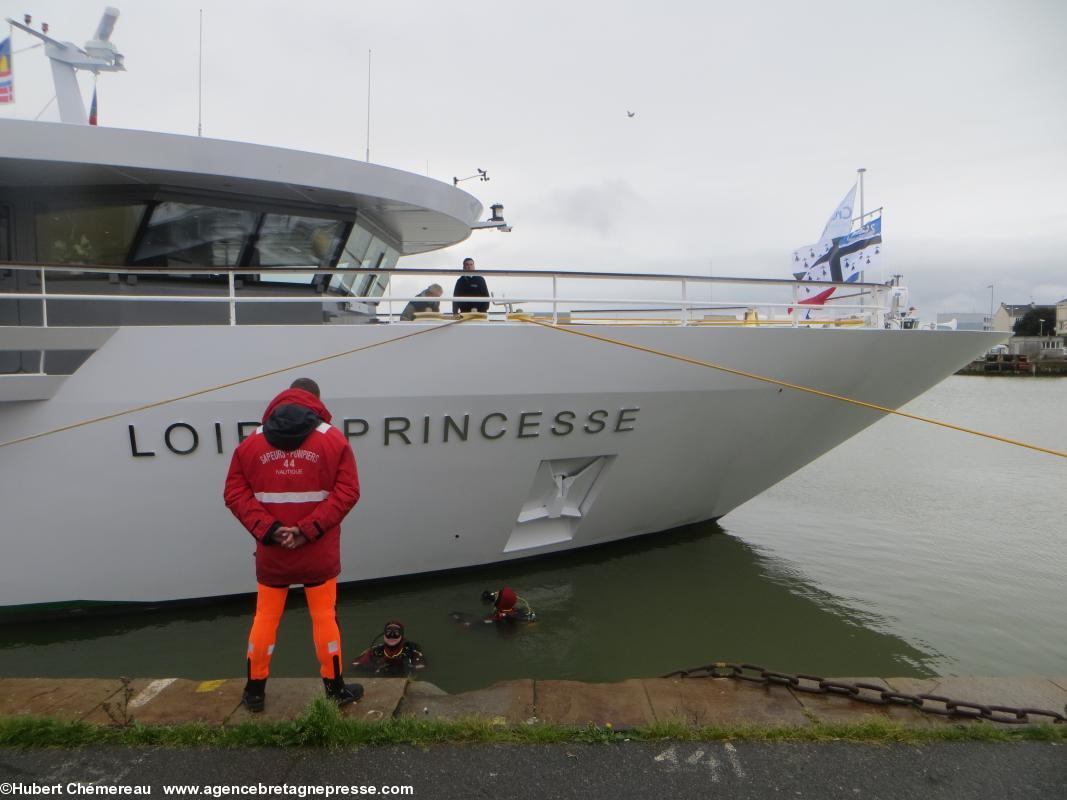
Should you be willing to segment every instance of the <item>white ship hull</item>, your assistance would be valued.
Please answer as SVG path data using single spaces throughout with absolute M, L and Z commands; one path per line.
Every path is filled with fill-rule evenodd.
M 0 608 L 62 602 L 164 601 L 254 592 L 253 541 L 222 504 L 222 485 L 241 422 L 258 420 L 269 398 L 301 374 L 317 379 L 337 427 L 348 426 L 360 471 L 363 497 L 343 525 L 341 581 L 357 581 L 479 565 L 567 550 L 718 518 L 880 418 L 877 412 L 529 324 L 467 322 L 373 349 L 0 449 L 0 483 L 6 542 L 18 544 L 0 563 Z M 417 325 L 121 327 L 48 399 L 0 403 L 0 440 L 6 441 L 422 330 Z M 929 331 L 597 326 L 596 333 L 895 408 L 929 388 L 1002 338 L 999 334 Z M 557 490 L 551 472 L 573 474 L 586 464 L 590 468 Z

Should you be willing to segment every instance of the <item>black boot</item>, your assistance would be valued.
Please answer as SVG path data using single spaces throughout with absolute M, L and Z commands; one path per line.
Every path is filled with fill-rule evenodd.
M 259 713 L 265 710 L 265 689 L 266 679 L 248 679 L 243 692 L 242 701 L 250 713 Z
M 344 679 L 339 677 L 333 679 L 323 678 L 326 696 L 340 707 L 361 699 L 364 693 L 363 686 L 357 683 L 345 684 Z

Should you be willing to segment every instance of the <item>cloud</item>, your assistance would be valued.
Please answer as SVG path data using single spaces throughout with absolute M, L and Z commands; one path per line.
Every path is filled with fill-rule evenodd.
M 955 293 L 934 301 L 938 313 L 988 313 L 989 297 L 983 298 L 971 293 Z
M 599 237 L 603 238 L 628 228 L 633 223 L 642 204 L 641 198 L 626 180 L 608 179 L 595 184 L 589 184 L 561 190 L 551 193 L 528 210 L 528 214 L 554 226 L 569 230 L 572 236 L 574 230 L 595 232 Z
M 1035 303 L 1042 304 L 1051 304 L 1056 303 L 1067 298 L 1067 284 L 1063 283 L 1041 283 L 1033 287 Z

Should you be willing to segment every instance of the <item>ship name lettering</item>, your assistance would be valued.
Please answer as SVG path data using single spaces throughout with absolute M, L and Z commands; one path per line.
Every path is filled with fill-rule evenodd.
M 470 415 L 466 413 L 463 417 L 463 424 L 461 429 L 452 416 L 445 415 L 444 422 L 443 441 L 448 443 L 450 430 L 454 430 L 461 441 L 467 441 L 468 438 Z
M 576 413 L 569 411 L 561 411 L 556 414 L 554 418 L 555 423 L 551 429 L 552 434 L 558 436 L 564 436 L 570 434 L 574 429 L 573 421 L 576 417 Z M 566 426 L 562 428 L 559 426 Z
M 537 438 L 539 435 L 540 418 L 543 412 L 537 411 L 535 412 L 525 412 L 521 413 L 519 418 L 517 438 Z M 527 432 L 532 426 L 533 432 Z
M 345 419 L 343 423 L 343 431 L 346 437 L 350 439 L 354 437 L 358 437 L 367 433 L 369 429 L 369 423 L 363 419 L 356 418 L 352 419 Z M 361 430 L 356 431 L 351 427 L 356 423 L 362 426 Z
M 605 420 L 608 414 L 608 410 L 597 410 L 590 413 L 587 418 L 588 422 L 582 428 L 588 433 L 595 434 L 604 430 L 605 424 Z
M 411 425 L 411 421 L 405 417 L 387 417 L 384 421 L 384 443 L 387 447 L 390 443 L 390 435 L 395 434 L 402 438 L 406 444 L 412 444 L 406 433 Z M 394 430 L 393 423 L 402 423 L 402 427 Z
M 166 447 L 173 453 L 179 455 L 186 455 L 190 454 L 196 450 L 199 444 L 199 434 L 193 426 L 185 422 L 174 422 L 165 429 L 164 436 L 164 442 Z M 190 439 L 188 447 L 183 449 L 176 446 L 172 440 L 172 434 L 177 430 L 183 430 L 188 432 Z
M 140 451 L 138 448 L 135 426 L 131 424 L 128 427 L 131 451 L 133 457 L 153 457 L 156 455 L 154 451 Z
M 493 412 L 485 417 L 482 421 L 480 428 L 482 436 L 487 439 L 492 440 L 498 439 L 505 435 L 506 431 L 506 424 L 508 419 L 507 415 L 502 412 Z M 500 431 L 492 435 L 487 432 L 487 423 L 499 417 L 501 425 Z
M 238 443 L 242 442 L 256 430 L 260 423 L 255 421 L 242 421 L 237 423 Z
M 509 413 L 494 411 L 481 416 L 445 414 L 438 418 L 428 415 L 412 418 L 402 415 L 383 417 L 380 428 L 367 419 L 356 417 L 343 419 L 340 428 L 349 441 L 359 440 L 373 433 L 384 446 L 468 442 L 473 426 L 475 437 L 494 442 L 508 437 L 518 439 L 536 439 L 543 436 L 566 437 L 577 431 L 589 435 L 634 432 L 640 408 L 632 405 L 615 410 L 597 409 L 588 412 L 532 410 Z M 185 421 L 176 421 L 164 427 L 161 442 L 170 453 L 181 456 L 190 455 L 199 450 L 200 434 L 194 425 Z M 261 463 L 266 464 L 281 459 L 300 459 L 310 463 L 318 463 L 320 455 L 304 448 L 293 451 L 272 450 L 260 456 Z M 139 433 L 135 424 L 128 424 L 130 455 L 136 458 L 156 457 L 157 453 Z M 261 423 L 253 421 L 240 421 L 235 424 L 237 443 L 243 442 Z M 225 454 L 224 427 L 221 421 L 211 423 L 216 453 Z
M 489 413 L 474 422 L 474 427 L 484 440 L 496 441 L 510 435 L 520 439 L 534 439 L 548 433 L 558 437 L 567 436 L 580 427 L 585 433 L 593 435 L 606 431 L 618 433 L 633 432 L 640 407 L 621 407 L 615 412 L 599 409 L 589 412 L 579 421 L 579 414 L 569 410 L 558 411 L 551 415 L 551 425 L 545 419 L 551 412 L 536 410 L 523 411 L 514 416 L 498 411 Z M 421 421 L 403 416 L 384 417 L 381 433 L 383 446 L 416 444 L 415 431 L 421 427 L 420 443 L 468 441 L 472 422 L 470 413 L 461 417 L 447 414 L 441 417 L 439 427 L 431 417 L 424 415 Z M 342 426 L 348 439 L 358 439 L 370 433 L 373 427 L 368 420 L 361 418 L 344 419 Z

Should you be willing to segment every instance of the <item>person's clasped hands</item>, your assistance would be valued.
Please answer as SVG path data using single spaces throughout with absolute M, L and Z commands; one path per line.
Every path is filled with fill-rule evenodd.
M 280 526 L 274 531 L 273 538 L 276 543 L 287 549 L 294 549 L 307 543 L 307 539 L 296 526 Z

